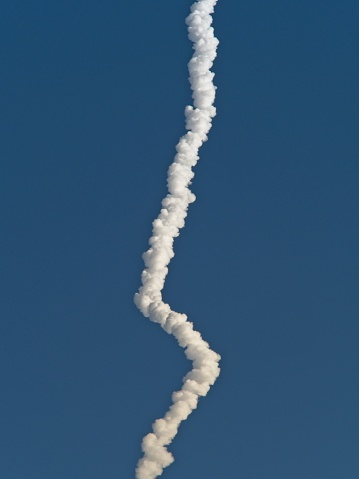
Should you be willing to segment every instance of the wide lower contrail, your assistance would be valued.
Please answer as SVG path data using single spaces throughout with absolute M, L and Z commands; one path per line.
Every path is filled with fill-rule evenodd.
M 170 465 L 174 459 L 166 447 L 170 444 L 177 433 L 179 425 L 197 406 L 199 396 L 205 396 L 219 375 L 219 355 L 211 349 L 198 332 L 193 329 L 193 324 L 187 320 L 187 315 L 172 311 L 170 306 L 162 301 L 162 291 L 168 271 L 167 266 L 174 255 L 173 246 L 174 238 L 179 235 L 179 231 L 183 226 L 189 204 L 195 201 L 195 196 L 188 188 L 194 175 L 192 168 L 198 161 L 198 150 L 206 139 L 217 109 L 213 106 L 216 88 L 213 83 L 214 74 L 210 70 L 215 59 L 218 42 L 214 35 L 211 15 L 218 0 L 200 0 L 192 5 L 190 14 L 186 20 L 190 39 L 193 43 L 194 54 L 189 63 L 190 82 L 193 93 L 193 106 L 187 106 L 185 110 L 187 132 L 180 140 L 176 147 L 177 153 L 168 171 L 168 194 L 162 201 L 162 208 L 158 217 L 154 220 L 152 235 L 149 241 L 150 249 L 142 255 L 146 267 L 142 274 L 142 285 L 135 295 L 135 303 L 142 313 L 152 321 L 159 323 L 166 332 L 173 335 L 185 350 L 186 357 L 193 362 L 193 368 L 183 379 L 183 386 L 181 390 L 173 393 L 172 398 L 173 403 L 163 418 L 156 420 L 153 425 L 153 432 L 145 436 L 142 442 L 143 457 L 138 463 L 136 470 L 136 479 L 153 479 L 161 475 L 164 468 Z

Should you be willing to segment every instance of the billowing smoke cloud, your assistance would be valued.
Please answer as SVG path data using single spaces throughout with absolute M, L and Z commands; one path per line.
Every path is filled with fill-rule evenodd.
M 183 386 L 181 390 L 172 394 L 173 403 L 163 418 L 156 420 L 153 425 L 153 432 L 145 436 L 142 443 L 143 457 L 137 465 L 136 479 L 153 479 L 162 474 L 164 468 L 170 465 L 174 459 L 166 447 L 170 444 L 177 433 L 179 425 L 197 406 L 199 396 L 205 396 L 219 375 L 219 355 L 210 349 L 208 343 L 203 340 L 199 332 L 195 331 L 191 322 L 187 321 L 187 315 L 172 311 L 170 306 L 162 301 L 162 291 L 168 271 L 168 264 L 174 255 L 173 246 L 174 238 L 179 235 L 179 230 L 183 227 L 189 204 L 195 200 L 195 196 L 188 188 L 194 175 L 192 168 L 197 164 L 199 147 L 206 141 L 216 111 L 213 105 L 215 97 L 214 75 L 210 70 L 216 55 L 218 40 L 214 37 L 211 15 L 218 0 L 200 0 L 192 5 L 190 14 L 186 19 L 190 39 L 193 43 L 194 54 L 189 63 L 190 82 L 193 93 L 193 106 L 187 106 L 185 110 L 187 132 L 180 140 L 176 147 L 177 153 L 168 171 L 168 195 L 163 199 L 161 213 L 153 223 L 153 234 L 149 241 L 150 249 L 142 255 L 146 267 L 142 274 L 142 285 L 134 299 L 137 306 L 144 316 L 161 325 L 166 332 L 175 336 L 180 346 L 185 348 L 186 357 L 193 362 L 193 368 L 183 379 Z

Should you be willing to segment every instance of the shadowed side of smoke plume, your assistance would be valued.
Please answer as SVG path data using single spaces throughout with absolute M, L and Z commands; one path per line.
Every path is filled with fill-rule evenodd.
M 186 315 L 171 310 L 170 306 L 162 301 L 162 294 L 169 263 L 174 254 L 173 248 L 174 238 L 179 235 L 179 230 L 184 226 L 189 204 L 195 200 L 195 196 L 188 188 L 194 175 L 192 168 L 198 162 L 198 150 L 206 139 L 216 112 L 213 105 L 215 97 L 214 75 L 210 70 L 216 55 L 218 41 L 214 36 L 211 15 L 218 0 L 200 0 L 191 6 L 191 13 L 186 20 L 190 39 L 193 43 L 194 54 L 189 63 L 190 82 L 193 93 L 193 106 L 187 106 L 185 112 L 187 133 L 182 137 L 176 147 L 177 153 L 168 171 L 168 194 L 163 200 L 160 215 L 154 220 L 152 235 L 149 241 L 150 248 L 143 256 L 145 268 L 142 274 L 142 285 L 134 299 L 135 303 L 142 313 L 152 321 L 160 324 L 165 331 L 174 336 L 185 350 L 186 357 L 192 361 L 193 368 L 183 379 L 183 388 L 172 395 L 172 404 L 164 416 L 153 423 L 153 432 L 145 436 L 142 443 L 143 457 L 137 465 L 136 479 L 153 479 L 162 474 L 163 468 L 169 466 L 174 460 L 172 454 L 166 448 L 176 435 L 180 424 L 197 406 L 199 396 L 205 396 L 219 375 L 219 355 L 210 349 L 208 343 L 203 340 L 199 332 L 194 330 Z

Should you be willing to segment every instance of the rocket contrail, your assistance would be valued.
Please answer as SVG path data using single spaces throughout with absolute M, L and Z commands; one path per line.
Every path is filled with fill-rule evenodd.
M 150 247 L 143 255 L 145 269 L 142 274 L 142 285 L 134 299 L 136 305 L 144 315 L 154 322 L 159 323 L 166 332 L 175 336 L 180 346 L 185 348 L 185 355 L 193 364 L 193 368 L 183 379 L 183 385 L 181 390 L 173 393 L 172 398 L 173 403 L 163 418 L 156 420 L 153 425 L 153 431 L 144 437 L 142 444 L 143 456 L 138 463 L 136 470 L 136 479 L 153 479 L 161 475 L 164 469 L 174 461 L 172 454 L 166 448 L 176 435 L 180 424 L 197 406 L 199 396 L 205 396 L 219 375 L 219 355 L 211 349 L 198 332 L 193 329 L 193 324 L 187 320 L 187 315 L 172 311 L 170 306 L 162 301 L 162 291 L 168 271 L 167 266 L 174 255 L 173 246 L 174 238 L 179 235 L 179 231 L 183 226 L 189 204 L 195 201 L 195 196 L 188 188 L 194 175 L 192 169 L 199 159 L 198 151 L 207 138 L 216 110 L 213 106 L 216 88 L 213 83 L 214 74 L 210 70 L 215 59 L 218 42 L 214 35 L 211 15 L 218 0 L 200 0 L 192 5 L 190 14 L 186 20 L 188 26 L 189 38 L 193 43 L 194 53 L 188 65 L 190 75 L 189 79 L 193 93 L 193 106 L 185 107 L 186 126 L 187 132 L 180 140 L 176 147 L 177 153 L 173 162 L 169 167 L 167 180 L 168 194 L 162 201 L 162 210 L 153 223 L 152 235 L 149 241 Z

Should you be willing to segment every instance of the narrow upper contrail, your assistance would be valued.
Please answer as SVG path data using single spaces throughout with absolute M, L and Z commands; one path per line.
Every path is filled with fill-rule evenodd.
M 189 204 L 195 201 L 195 196 L 188 188 L 194 175 L 192 169 L 199 159 L 198 150 L 207 139 L 207 135 L 212 125 L 212 119 L 216 113 L 214 102 L 216 88 L 213 83 L 214 74 L 210 70 L 215 59 L 218 42 L 214 35 L 211 15 L 218 0 L 200 0 L 192 5 L 190 14 L 186 20 L 190 39 L 193 43 L 194 54 L 188 65 L 190 75 L 189 79 L 193 93 L 193 106 L 187 106 L 185 112 L 187 133 L 182 137 L 176 147 L 177 153 L 168 171 L 168 194 L 162 201 L 162 210 L 153 223 L 152 235 L 149 241 L 150 247 L 143 257 L 146 269 L 142 273 L 142 285 L 133 300 L 142 313 L 152 321 L 159 323 L 166 332 L 173 335 L 185 350 L 186 357 L 193 362 L 193 368 L 183 379 L 183 386 L 181 390 L 173 393 L 172 398 L 173 403 L 163 418 L 156 420 L 153 425 L 153 432 L 145 436 L 142 442 L 143 457 L 138 463 L 136 470 L 136 479 L 153 479 L 161 475 L 164 468 L 170 465 L 174 459 L 166 447 L 170 444 L 177 433 L 179 425 L 197 406 L 199 396 L 205 396 L 219 375 L 219 364 L 220 356 L 211 349 L 198 332 L 193 329 L 193 324 L 187 320 L 187 315 L 172 311 L 170 306 L 162 301 L 162 291 L 168 271 L 167 266 L 174 255 L 173 246 L 174 238 L 179 235 L 179 231 L 183 226 Z

